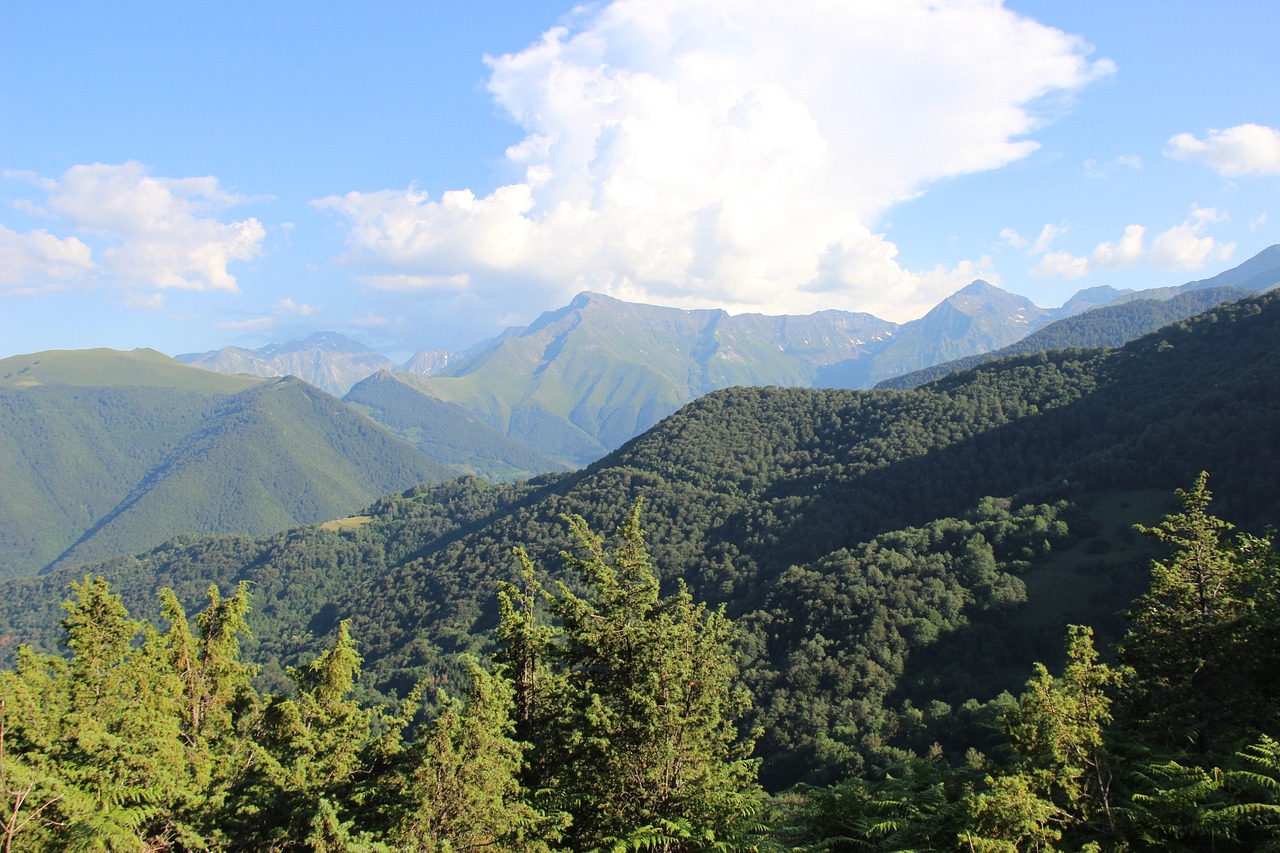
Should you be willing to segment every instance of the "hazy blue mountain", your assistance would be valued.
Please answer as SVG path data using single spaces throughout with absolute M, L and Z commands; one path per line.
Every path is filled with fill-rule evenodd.
M 902 374 L 944 361 L 1001 347 L 1024 337 L 1051 314 L 1024 297 L 1010 293 L 981 280 L 976 280 L 943 301 L 922 318 L 903 325 L 868 358 L 836 363 L 820 371 L 814 383 L 817 387 L 865 388 L 884 378 Z
M 189 353 L 176 356 L 177 360 L 194 366 L 229 374 L 239 373 L 262 377 L 295 376 L 335 396 L 342 396 L 357 382 L 378 370 L 394 369 L 398 366 L 385 356 L 366 346 L 336 332 L 320 331 L 300 341 L 269 345 L 253 350 L 231 346 L 204 353 Z
M 417 352 L 400 367 L 401 371 L 422 376 L 429 376 L 439 372 L 451 362 L 457 360 L 460 354 L 438 349 L 430 349 Z

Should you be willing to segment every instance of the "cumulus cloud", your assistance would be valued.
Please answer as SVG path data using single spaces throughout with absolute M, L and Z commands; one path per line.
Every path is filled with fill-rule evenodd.
M 12 293 L 32 293 L 65 287 L 68 283 L 91 274 L 96 268 L 90 247 L 75 237 L 59 238 L 42 229 L 20 234 L 0 225 L 0 289 Z
M 47 195 L 43 204 L 22 200 L 19 206 L 32 214 L 61 221 L 94 245 L 98 255 L 95 263 L 89 244 L 75 237 L 55 238 L 40 230 L 26 234 L 27 264 L 16 268 L 39 271 L 32 248 L 40 241 L 49 250 L 49 240 L 61 240 L 64 252 L 75 256 L 80 273 L 95 268 L 104 279 L 125 287 L 168 289 L 238 291 L 238 284 L 227 268 L 233 261 L 249 261 L 258 255 L 266 231 L 256 218 L 225 222 L 215 214 L 244 200 L 221 189 L 215 177 L 173 178 L 153 177 L 142 164 L 130 162 L 122 164 L 93 164 L 72 166 L 58 180 L 18 174 Z M 76 278 L 74 267 L 52 268 L 45 278 Z
M 1224 244 L 1204 233 L 1208 226 L 1226 220 L 1225 215 L 1212 208 L 1194 208 L 1191 216 L 1186 221 L 1159 234 L 1153 239 L 1149 251 L 1144 246 L 1146 228 L 1136 224 L 1128 225 L 1119 241 L 1100 243 L 1088 256 L 1077 256 L 1065 251 L 1047 253 L 1031 272 L 1037 277 L 1081 278 L 1095 272 L 1129 267 L 1142 263 L 1147 266 L 1169 270 L 1200 269 L 1208 262 L 1226 260 L 1234 252 L 1235 244 Z
M 1248 123 L 1223 130 L 1213 129 L 1203 141 L 1191 133 L 1178 134 L 1169 140 L 1165 149 L 1166 155 L 1179 160 L 1200 160 L 1226 177 L 1261 175 L 1280 175 L 1280 131 L 1272 127 Z
M 349 321 L 351 325 L 363 328 L 377 328 L 389 325 L 390 321 L 385 317 L 373 312 L 368 312 L 363 315 L 353 318 Z
M 416 188 L 349 193 L 315 201 L 349 225 L 345 263 L 357 268 L 367 286 L 401 290 L 464 289 L 476 296 L 518 280 L 537 293 L 535 301 L 585 288 L 661 303 L 791 312 L 837 306 L 911 316 L 934 302 L 953 276 L 911 272 L 898 265 L 895 246 L 873 228 L 890 205 L 920 195 L 934 180 L 1001 167 L 1032 153 L 1038 145 L 1027 136 L 1042 123 L 1038 107 L 1048 97 L 1070 95 L 1113 67 L 1088 58 L 1089 47 L 1077 38 L 1022 17 L 995 0 L 885 0 L 815 4 L 802 14 L 782 0 L 619 0 L 578 12 L 573 25 L 555 28 L 523 51 L 490 59 L 489 92 L 525 134 L 505 155 L 513 180 L 488 194 L 457 188 L 434 198 Z
M 292 298 L 282 298 L 277 301 L 275 307 L 276 314 L 296 314 L 300 316 L 309 316 L 316 313 L 317 309 L 309 304 L 303 303 L 296 303 Z
M 1132 266 L 1139 262 L 1143 256 L 1145 228 L 1139 224 L 1128 225 L 1119 241 L 1099 243 L 1089 256 L 1075 256 L 1065 250 L 1046 254 L 1031 272 L 1037 277 L 1059 277 L 1071 279 L 1083 277 L 1095 271 L 1117 269 Z
M 1223 261 L 1229 258 L 1236 247 L 1234 243 L 1223 244 L 1203 233 L 1209 225 L 1226 220 L 1225 216 L 1213 208 L 1198 208 L 1193 210 L 1192 216 L 1181 224 L 1162 233 L 1153 240 L 1149 261 L 1152 266 L 1170 270 L 1197 269 L 1203 268 L 1208 261 Z
M 240 331 L 262 331 L 271 328 L 275 325 L 275 321 L 273 317 L 267 316 L 262 316 L 244 320 L 236 321 L 228 321 L 220 322 L 215 324 L 216 328 Z

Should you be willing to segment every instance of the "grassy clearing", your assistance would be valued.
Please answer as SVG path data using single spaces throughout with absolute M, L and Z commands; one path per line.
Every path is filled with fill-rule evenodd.
M 353 516 L 324 522 L 319 525 L 320 529 L 330 531 L 338 531 L 354 529 L 361 527 L 368 524 L 373 520 L 371 516 Z

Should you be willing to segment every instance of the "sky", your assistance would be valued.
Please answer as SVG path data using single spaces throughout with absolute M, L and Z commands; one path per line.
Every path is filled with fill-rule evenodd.
M 1052 308 L 1089 286 L 1143 289 L 1209 277 L 1280 241 L 1280 53 L 1273 48 L 1280 7 L 1271 0 L 1106 0 L 619 0 L 582 5 L 544 0 L 181 3 L 0 0 L 0 357 L 52 349 L 152 347 L 169 355 L 300 339 L 317 330 L 337 330 L 399 359 L 423 349 L 460 350 L 563 305 L 584 289 L 650 304 L 782 315 L 840 308 L 907 322 L 977 277 Z

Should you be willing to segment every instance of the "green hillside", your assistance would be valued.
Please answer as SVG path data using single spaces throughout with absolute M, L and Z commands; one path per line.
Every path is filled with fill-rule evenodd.
M 64 559 L 86 560 L 153 546 L 176 534 L 191 531 L 260 533 L 349 513 L 377 495 L 418 482 L 441 479 L 447 472 L 335 400 L 295 382 L 273 384 L 191 368 L 152 351 L 89 350 L 20 356 L 0 362 L 0 481 L 0 577 L 29 574 Z
M 763 726 L 764 779 L 772 786 L 841 774 L 884 759 L 892 749 L 972 746 L 982 707 L 959 714 L 961 696 L 984 701 L 1019 685 L 1035 659 L 1054 661 L 1068 620 L 1094 624 L 1102 641 L 1116 638 L 1124 623 L 1116 615 L 1146 582 L 1146 551 L 1129 530 L 1168 508 L 1151 501 L 1211 470 L 1221 515 L 1258 530 L 1280 512 L 1276 426 L 1280 421 L 1280 296 L 1267 295 L 1225 306 L 1115 350 L 1077 350 L 1002 360 L 910 392 L 737 388 L 707 395 L 586 470 L 504 487 L 468 478 L 379 500 L 360 524 L 302 529 L 263 540 L 221 539 L 176 542 L 148 554 L 96 564 L 138 613 L 152 612 L 156 587 L 171 585 L 194 605 L 205 584 L 251 580 L 259 603 L 256 653 L 276 676 L 348 617 L 371 675 L 362 690 L 403 692 L 420 677 L 439 683 L 463 676 L 458 652 L 485 652 L 495 617 L 494 581 L 513 578 L 512 546 L 524 545 L 536 563 L 559 578 L 557 553 L 568 544 L 562 513 L 581 513 L 599 531 L 619 525 L 634 497 L 645 497 L 644 527 L 665 585 L 684 578 L 696 597 L 724 604 L 743 632 L 738 649 L 743 682 L 755 692 L 751 722 Z M 0 596 L 0 624 L 10 626 L 3 645 L 30 639 L 51 643 L 62 588 L 84 568 L 6 584 Z M 923 717 L 914 709 L 934 698 L 944 703 Z
M 260 380 L 250 377 L 230 375 L 189 367 L 152 349 L 137 349 L 127 352 L 101 348 L 87 350 L 51 351 L 15 356 L 0 360 L 0 387 L 21 389 L 44 385 L 65 385 L 81 387 L 109 387 L 130 386 L 174 389 L 211 394 L 238 392 L 255 384 Z
M 473 411 L 497 429 L 548 456 L 574 464 L 591 462 L 705 392 L 733 385 L 811 384 L 821 366 L 865 355 L 896 326 L 868 315 L 829 311 L 805 317 L 730 316 L 719 310 L 689 311 L 626 303 L 602 295 L 583 293 L 563 309 L 543 315 L 530 327 L 507 334 L 490 346 L 417 383 L 429 393 Z
M 356 384 L 342 399 L 456 474 L 475 474 L 494 480 L 514 480 L 565 468 L 563 464 L 548 458 L 498 431 L 461 406 L 435 398 L 417 387 L 417 377 L 407 374 L 396 375 L 383 370 Z
M 136 542 L 162 542 L 180 533 L 199 532 L 259 534 L 347 515 L 379 494 L 414 483 L 438 481 L 448 475 L 445 470 L 371 422 L 346 409 L 338 400 L 297 379 L 268 381 L 221 402 L 207 418 L 140 481 L 123 500 L 85 532 L 55 563 L 68 565 L 138 550 Z

